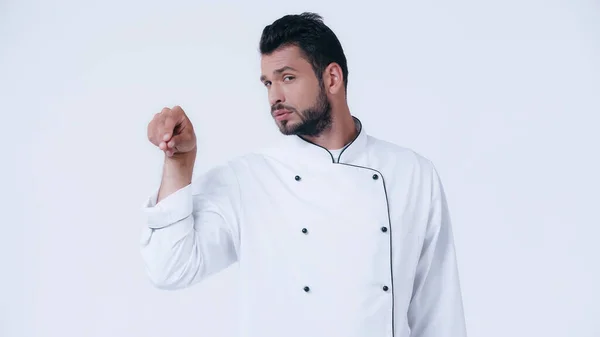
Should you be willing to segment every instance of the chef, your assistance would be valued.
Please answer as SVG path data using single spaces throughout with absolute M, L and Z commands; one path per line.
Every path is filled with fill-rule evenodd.
M 317 13 L 283 16 L 264 28 L 260 41 L 261 81 L 267 92 L 273 118 L 282 135 L 282 143 L 231 159 L 192 179 L 197 150 L 193 125 L 181 107 L 164 108 L 148 125 L 148 137 L 165 155 L 161 184 L 144 204 L 145 224 L 141 245 L 143 259 L 150 281 L 160 289 L 179 289 L 192 286 L 235 263 L 239 263 L 242 291 L 241 337 L 465 337 L 466 331 L 452 229 L 447 203 L 439 175 L 431 161 L 413 151 L 374 137 L 348 107 L 346 98 L 348 79 L 347 63 L 340 42 Z

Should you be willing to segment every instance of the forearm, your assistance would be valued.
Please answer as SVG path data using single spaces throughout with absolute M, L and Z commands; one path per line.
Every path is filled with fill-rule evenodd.
M 165 156 L 162 179 L 157 199 L 157 203 L 173 193 L 192 183 L 193 170 L 196 156 L 196 148 L 195 150 L 180 154 L 176 154 L 171 157 Z
M 238 190 L 235 186 L 219 190 L 218 187 L 236 183 L 235 178 L 230 176 L 230 171 L 216 168 L 198 177 L 195 193 L 190 183 L 186 184 L 185 177 L 178 176 L 181 180 L 164 178 L 163 198 L 160 204 L 156 203 L 158 191 L 147 199 L 144 209 L 148 229 L 143 234 L 141 248 L 147 272 L 151 280 L 157 287 L 167 289 L 177 289 L 186 287 L 198 282 L 209 275 L 225 268 L 237 259 L 239 236 L 236 211 L 231 203 L 239 198 L 228 194 Z M 165 162 L 165 169 L 167 177 L 173 162 Z M 171 188 L 177 190 L 167 195 Z

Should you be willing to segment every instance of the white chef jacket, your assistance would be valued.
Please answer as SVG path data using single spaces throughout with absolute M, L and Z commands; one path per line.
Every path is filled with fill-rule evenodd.
M 156 203 L 158 188 L 142 207 L 147 220 L 142 240 L 141 252 L 149 278 L 157 288 L 178 289 L 190 286 L 238 261 L 241 280 L 241 337 L 465 337 L 466 331 L 451 224 L 443 187 L 434 165 L 427 159 L 411 150 L 384 141 L 367 134 L 360 121 L 354 117 L 359 134 L 335 159 L 326 149 L 295 136 L 283 136 L 282 143 L 268 149 L 238 157 L 211 169 L 188 185 Z

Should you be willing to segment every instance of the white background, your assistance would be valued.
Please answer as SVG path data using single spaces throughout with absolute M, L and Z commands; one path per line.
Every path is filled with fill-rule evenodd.
M 349 105 L 372 135 L 414 149 L 435 162 L 445 184 L 453 218 L 468 328 L 470 337 L 600 337 L 600 206 L 600 135 L 600 4 L 596 1 L 423 1 L 339 3 L 321 1 L 283 2 L 252 1 L 253 5 L 219 1 L 0 1 L 0 106 L 2 114 L 0 273 L 0 336 L 179 337 L 195 336 L 230 337 L 236 332 L 237 265 L 193 288 L 175 292 L 155 290 L 145 276 L 138 246 L 142 227 L 141 206 L 159 181 L 163 155 L 146 140 L 146 125 L 163 106 L 181 105 L 193 120 L 200 142 L 196 173 L 233 156 L 267 144 L 280 136 L 269 115 L 266 92 L 260 83 L 258 41 L 263 27 L 284 14 L 315 10 L 338 35 L 349 58 Z

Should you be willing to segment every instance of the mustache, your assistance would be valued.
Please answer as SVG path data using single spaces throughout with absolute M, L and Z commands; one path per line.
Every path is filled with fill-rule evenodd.
M 296 111 L 293 107 L 280 103 L 278 103 L 271 106 L 271 113 L 272 113 L 277 110 L 287 110 L 291 112 L 296 112 Z

